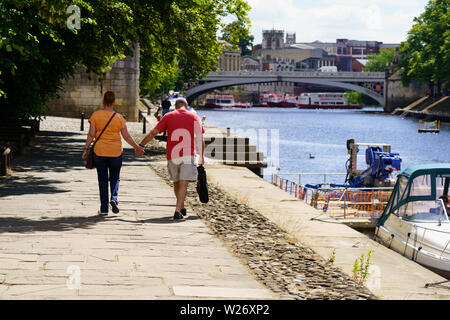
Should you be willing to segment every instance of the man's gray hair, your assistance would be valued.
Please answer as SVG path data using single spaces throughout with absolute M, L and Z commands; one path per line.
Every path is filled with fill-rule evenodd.
M 188 103 L 186 99 L 184 98 L 177 98 L 176 103 L 175 101 L 175 105 L 184 105 L 188 106 Z

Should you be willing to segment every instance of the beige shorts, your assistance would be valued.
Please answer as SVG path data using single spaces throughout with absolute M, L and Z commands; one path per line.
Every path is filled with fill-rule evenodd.
M 168 171 L 170 179 L 174 182 L 181 181 L 179 180 L 192 181 L 196 181 L 198 176 L 198 173 L 197 166 L 192 163 L 186 162 L 177 163 L 179 162 L 173 162 L 172 160 L 168 160 L 167 163 Z

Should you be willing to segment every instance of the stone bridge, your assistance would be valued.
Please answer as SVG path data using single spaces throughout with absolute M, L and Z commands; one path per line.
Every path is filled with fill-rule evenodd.
M 259 83 L 276 82 L 297 82 L 337 87 L 360 92 L 378 101 L 383 108 L 386 104 L 386 80 L 384 72 L 332 72 L 328 73 L 324 72 L 297 72 L 249 71 L 221 71 L 219 72 L 212 72 L 202 79 L 195 85 L 189 88 L 186 92 L 186 98 L 189 103 L 202 94 L 206 93 L 218 88 L 240 85 Z

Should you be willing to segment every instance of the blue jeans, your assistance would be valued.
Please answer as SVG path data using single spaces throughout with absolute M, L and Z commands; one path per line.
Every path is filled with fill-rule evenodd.
M 97 156 L 94 152 L 93 161 L 97 171 L 99 187 L 100 198 L 101 204 L 100 211 L 103 213 L 108 213 L 109 209 L 108 183 L 108 180 L 110 188 L 111 194 L 111 199 L 117 203 L 118 203 L 118 194 L 120 179 L 120 172 L 122 164 L 122 155 L 118 157 L 107 157 Z

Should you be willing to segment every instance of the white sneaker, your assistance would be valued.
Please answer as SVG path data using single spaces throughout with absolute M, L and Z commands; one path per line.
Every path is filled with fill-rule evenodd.
M 104 213 L 99 210 L 98 213 L 99 216 L 104 216 L 102 217 L 108 216 L 108 213 Z

